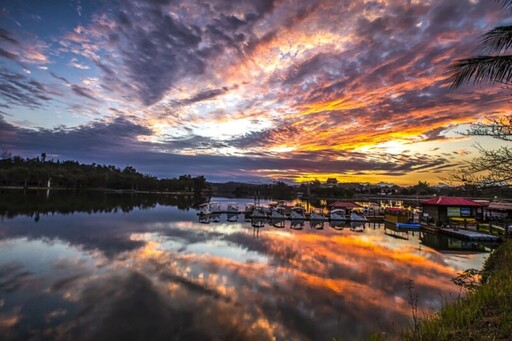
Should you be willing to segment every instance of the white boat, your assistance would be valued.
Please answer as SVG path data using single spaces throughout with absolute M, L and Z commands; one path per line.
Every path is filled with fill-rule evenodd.
M 267 218 L 267 212 L 264 207 L 259 206 L 255 206 L 253 211 L 251 215 L 251 218 Z
M 345 209 L 335 209 L 330 212 L 330 220 L 340 221 L 344 221 L 346 220 L 345 215 Z
M 304 207 L 296 206 L 291 209 L 290 218 L 290 219 L 297 220 L 304 220 L 306 219 Z
M 210 207 L 209 203 L 204 203 L 200 205 L 199 204 L 198 213 L 200 215 L 210 215 L 212 212 L 210 208 Z
M 213 213 L 220 213 L 222 212 L 221 205 L 220 203 L 216 202 L 210 202 L 209 205 L 210 211 Z
M 327 220 L 327 218 L 320 209 L 316 209 L 312 211 L 310 215 L 310 220 L 318 221 L 322 221 Z
M 350 225 L 350 229 L 353 231 L 359 232 L 363 232 L 367 219 L 366 217 L 355 212 L 351 212 L 350 219 L 351 221 Z
M 231 202 L 227 204 L 227 213 L 239 213 L 239 208 L 238 204 L 234 202 Z
M 271 208 L 271 210 L 270 217 L 274 219 L 286 219 L 287 217 L 285 214 L 285 208 L 280 206 L 278 206 Z
M 351 212 L 350 217 L 351 222 L 360 222 L 364 223 L 367 222 L 367 218 L 363 215 L 361 215 L 355 212 Z
M 255 207 L 255 204 L 253 203 L 246 203 L 245 205 L 244 212 L 247 215 L 253 214 L 252 213 Z

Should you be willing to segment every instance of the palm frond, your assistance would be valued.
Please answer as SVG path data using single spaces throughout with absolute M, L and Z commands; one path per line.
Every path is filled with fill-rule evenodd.
M 508 83 L 512 81 L 512 55 L 506 55 L 504 56 L 480 56 L 458 60 L 448 68 L 448 73 L 451 74 L 448 80 L 451 82 L 451 87 L 456 88 L 467 83 L 479 84 L 486 83 L 493 83 L 497 82 L 502 83 Z
M 497 1 L 502 7 L 507 8 L 512 8 L 512 0 L 497 0 Z
M 492 30 L 488 32 L 484 35 L 480 45 L 485 54 L 499 53 L 508 49 L 512 47 L 512 25 L 510 26 L 505 26 L 497 27 Z

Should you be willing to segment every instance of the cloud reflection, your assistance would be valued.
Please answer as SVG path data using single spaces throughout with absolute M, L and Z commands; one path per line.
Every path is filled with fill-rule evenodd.
M 72 223 L 88 231 L 88 239 L 70 237 L 70 226 L 54 230 L 38 225 L 42 233 L 37 238 L 54 238 L 54 243 L 45 245 L 49 251 L 69 239 L 81 257 L 53 263 L 53 270 L 43 276 L 48 284 L 44 295 L 66 303 L 61 306 L 50 305 L 43 308 L 48 335 L 59 335 L 64 338 L 92 339 L 117 338 L 130 339 L 145 338 L 226 339 L 255 340 L 290 339 L 300 340 L 367 337 L 373 331 L 390 331 L 395 325 L 403 325 L 409 320 L 410 308 L 406 283 L 411 279 L 419 296 L 419 308 L 426 312 L 439 309 L 444 299 L 459 293 L 450 280 L 459 270 L 441 254 L 428 248 L 419 249 L 417 237 L 409 241 L 390 238 L 379 229 L 367 229 L 362 233 L 327 228 L 323 230 L 309 229 L 308 225 L 301 231 L 263 227 L 256 239 L 249 223 L 213 223 L 206 225 L 190 220 L 164 221 L 169 218 L 153 208 L 150 212 L 130 212 L 132 224 L 115 214 L 97 216 L 107 223 L 96 229 Z M 111 252 L 107 246 L 113 243 L 136 242 L 138 246 Z M 3 228 L 4 237 L 8 239 L 15 230 Z M 58 222 L 66 222 L 65 216 L 56 216 Z M 90 224 L 96 224 L 96 220 L 83 219 Z M 6 326 L 13 334 L 17 329 Z

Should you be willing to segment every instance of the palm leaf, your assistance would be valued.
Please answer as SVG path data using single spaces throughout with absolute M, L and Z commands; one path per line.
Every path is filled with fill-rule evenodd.
M 512 47 L 512 26 L 500 26 L 502 27 L 497 27 L 490 31 L 485 34 L 480 45 L 485 54 L 499 53 Z
M 448 73 L 452 75 L 448 79 L 451 83 L 452 88 L 456 88 L 464 84 L 472 82 L 473 84 L 492 83 L 508 83 L 512 82 L 512 55 L 506 55 L 504 56 L 480 56 L 458 60 L 448 68 Z
M 512 8 L 512 0 L 497 0 L 498 3 L 505 8 Z

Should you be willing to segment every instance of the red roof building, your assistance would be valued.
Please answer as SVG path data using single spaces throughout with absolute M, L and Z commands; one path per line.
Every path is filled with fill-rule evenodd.
M 483 208 L 489 204 L 487 203 L 477 202 L 469 199 L 458 197 L 435 197 L 421 202 L 423 209 L 423 220 L 432 221 L 437 225 L 446 225 L 450 224 L 450 219 L 455 218 L 459 219 L 472 218 L 483 219 Z
M 337 201 L 332 204 L 329 206 L 333 209 L 345 208 L 346 209 L 361 208 L 361 206 L 353 202 L 341 201 Z
M 344 209 L 346 214 L 350 214 L 350 211 L 355 208 L 361 208 L 363 207 L 353 202 L 343 201 L 337 201 L 330 205 L 331 209 L 331 210 L 338 209 Z

